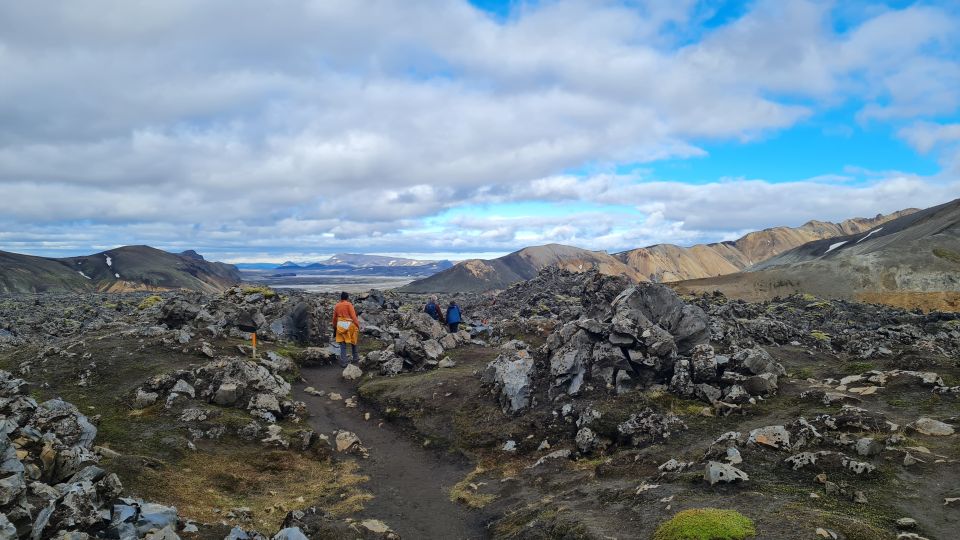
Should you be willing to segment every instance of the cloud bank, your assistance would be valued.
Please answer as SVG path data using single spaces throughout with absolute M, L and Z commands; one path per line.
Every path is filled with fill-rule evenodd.
M 836 219 L 943 202 L 960 194 L 957 125 L 942 119 L 956 113 L 960 99 L 959 25 L 956 9 L 925 4 L 898 10 L 799 0 L 758 1 L 726 24 L 711 25 L 717 7 L 708 2 L 572 1 L 520 4 L 502 21 L 464 1 L 292 0 L 267 4 L 250 0 L 84 1 L 0 3 L 0 185 L 6 201 L 0 219 L 0 249 L 46 253 L 72 252 L 127 243 L 193 248 L 234 260 L 336 251 L 449 252 L 508 251 L 529 244 L 556 241 L 611 251 L 659 242 L 713 241 L 744 230 L 816 219 Z M 852 176 L 848 182 L 806 178 L 784 183 L 739 178 L 705 178 L 693 184 L 647 174 L 640 167 L 663 160 L 709 159 L 709 144 L 749 144 L 852 102 L 860 125 L 897 125 L 901 139 L 942 164 L 943 173 L 931 177 L 902 172 Z M 522 216 L 498 216 L 499 206 L 533 201 L 550 204 L 555 209 Z

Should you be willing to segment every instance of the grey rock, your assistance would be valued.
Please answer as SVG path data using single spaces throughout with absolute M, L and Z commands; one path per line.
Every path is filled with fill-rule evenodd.
M 790 449 L 790 435 L 783 425 L 774 425 L 755 429 L 750 432 L 748 438 L 748 443 L 766 446 L 772 448 L 782 450 Z
M 0 540 L 15 540 L 17 537 L 17 528 L 10 522 L 5 514 L 0 513 Z
M 280 530 L 277 534 L 273 536 L 272 540 L 309 540 L 308 538 L 299 527 L 289 527 Z
M 754 396 L 770 395 L 776 393 L 778 386 L 777 374 L 769 373 L 765 373 L 750 377 L 742 383 L 743 388 L 750 394 Z
M 223 406 L 229 406 L 233 405 L 239 400 L 240 392 L 237 384 L 233 383 L 223 383 L 217 389 L 213 399 L 214 403 Z
M 194 398 L 196 396 L 196 392 L 194 388 L 188 383 L 182 379 L 178 379 L 174 386 L 171 390 L 171 393 L 177 393 L 189 396 L 190 398 Z
M 357 366 L 353 364 L 350 364 L 342 370 L 342 377 L 346 380 L 356 380 L 363 376 L 363 371 Z
M 26 490 L 27 486 L 22 474 L 14 474 L 6 478 L 0 479 L 0 506 L 4 506 L 14 501 Z
M 600 445 L 596 434 L 589 427 L 583 427 L 578 430 L 575 439 L 575 443 L 580 452 L 586 454 L 591 452 Z
M 687 429 L 687 425 L 678 417 L 670 413 L 664 414 L 659 413 L 648 407 L 642 411 L 634 414 L 627 420 L 617 426 L 618 433 L 623 437 L 629 440 L 635 446 L 648 442 L 670 438 L 675 432 Z
M 139 408 L 145 408 L 157 402 L 159 398 L 159 394 L 155 392 L 147 392 L 142 389 L 138 389 L 134 399 L 134 407 Z
M 955 434 L 955 429 L 950 425 L 937 420 L 925 417 L 921 417 L 916 421 L 910 424 L 908 427 L 915 431 L 924 435 L 933 436 L 949 436 Z
M 504 412 L 516 412 L 528 407 L 530 403 L 534 365 L 533 360 L 526 351 L 520 350 L 502 354 L 488 365 L 482 377 L 483 383 L 494 384 L 498 392 L 500 404 Z
M 280 403 L 276 395 L 265 393 L 255 394 L 246 408 L 250 410 L 259 410 L 269 412 L 275 415 L 279 415 L 281 412 L 281 408 Z
M 456 362 L 449 358 L 450 357 L 446 357 L 439 361 L 438 366 L 440 368 L 452 368 L 456 366 Z
M 855 447 L 857 453 L 861 456 L 869 457 L 878 455 L 884 450 L 884 446 L 881 442 L 869 437 L 865 437 L 857 440 Z
M 754 375 L 759 375 L 767 373 L 779 376 L 786 375 L 786 370 L 782 365 L 774 361 L 768 352 L 759 346 L 754 348 L 742 350 L 733 356 L 733 360 L 746 368 Z
M 750 478 L 745 472 L 731 465 L 709 460 L 705 467 L 703 479 L 713 485 L 720 482 L 729 483 L 741 481 L 746 481 Z

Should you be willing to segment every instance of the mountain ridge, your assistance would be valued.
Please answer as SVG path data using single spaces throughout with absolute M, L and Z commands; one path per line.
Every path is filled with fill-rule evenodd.
M 856 234 L 809 242 L 752 266 L 741 272 L 718 277 L 683 281 L 673 285 L 680 291 L 692 294 L 719 291 L 731 297 L 752 301 L 799 293 L 825 297 L 883 303 L 910 308 L 960 310 L 960 198 L 891 220 L 876 228 Z
M 116 248 L 84 256 L 61 258 L 48 258 L 0 251 L 0 292 L 19 293 L 82 291 L 121 292 L 140 290 L 153 290 L 157 291 L 183 289 L 211 292 L 223 290 L 242 281 L 239 272 L 233 265 L 208 261 L 191 249 L 177 255 L 141 244 Z
M 670 282 L 711 277 L 735 273 L 810 241 L 860 233 L 897 218 L 917 212 L 914 207 L 885 215 L 879 214 L 872 218 L 851 218 L 838 223 L 815 220 L 811 220 L 798 227 L 778 226 L 748 233 L 736 240 L 681 247 L 673 244 L 657 244 L 618 253 L 614 255 L 632 268 L 644 274 L 652 282 Z
M 531 279 L 545 266 L 556 266 L 573 271 L 583 271 L 594 268 L 605 274 L 617 274 L 624 275 L 635 281 L 647 281 L 644 277 L 611 255 L 601 251 L 592 251 L 580 248 L 558 244 L 548 244 L 539 246 L 530 246 L 498 258 L 489 260 L 473 259 L 462 261 L 448 269 L 400 288 L 401 292 L 426 293 L 479 292 L 505 288 L 515 283 Z
M 839 223 L 811 220 L 798 227 L 775 227 L 749 233 L 736 240 L 683 247 L 667 244 L 659 244 L 612 254 L 557 244 L 526 247 L 496 259 L 474 259 L 463 261 L 442 272 L 414 282 L 401 289 L 406 292 L 434 293 L 475 292 L 503 289 L 517 282 L 530 279 L 542 268 L 549 265 L 576 271 L 595 267 L 602 273 L 625 275 L 635 281 L 669 282 L 695 278 L 712 277 L 739 272 L 752 265 L 814 239 L 829 238 L 866 230 L 893 219 L 916 212 L 911 208 L 885 215 L 879 214 L 872 218 L 850 218 Z

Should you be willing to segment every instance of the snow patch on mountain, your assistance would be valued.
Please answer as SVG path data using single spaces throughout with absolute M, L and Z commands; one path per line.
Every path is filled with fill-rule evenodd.
M 825 254 L 830 252 L 837 248 L 838 248 L 847 243 L 847 241 L 842 241 L 830 245 L 828 249 L 826 250 Z
M 858 243 L 868 238 L 872 235 L 882 230 L 883 228 L 884 227 L 880 227 L 876 229 L 871 231 L 866 235 L 862 238 L 858 239 L 856 243 Z

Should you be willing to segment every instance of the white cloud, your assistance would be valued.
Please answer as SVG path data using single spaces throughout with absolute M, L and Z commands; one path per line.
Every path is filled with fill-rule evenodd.
M 704 15 L 692 2 L 618 2 L 577 0 L 526 5 L 501 24 L 462 1 L 382 2 L 347 0 L 295 0 L 267 5 L 250 0 L 62 1 L 0 3 L 0 186 L 6 197 L 0 247 L 39 250 L 44 237 L 82 247 L 97 242 L 169 243 L 175 237 L 185 246 L 327 249 L 432 250 L 510 250 L 520 242 L 561 241 L 611 249 L 662 241 L 684 242 L 721 237 L 741 228 L 888 210 L 892 200 L 921 204 L 947 192 L 943 179 L 889 178 L 849 187 L 818 181 L 776 185 L 761 181 L 734 181 L 693 186 L 617 175 L 573 176 L 562 172 L 585 167 L 612 170 L 616 164 L 704 156 L 703 141 L 754 139 L 795 124 L 823 109 L 856 97 L 868 103 L 860 117 L 875 121 L 942 113 L 958 108 L 960 71 L 954 55 L 958 24 L 952 13 L 933 7 L 875 11 L 841 34 L 831 28 L 832 4 L 799 0 L 757 2 L 745 16 L 717 30 L 690 32 Z M 580 199 L 639 208 L 635 224 L 587 213 L 559 221 L 465 223 L 438 229 L 422 220 L 462 205 L 526 200 L 571 201 Z M 921 150 L 932 144 L 919 126 L 902 134 Z

